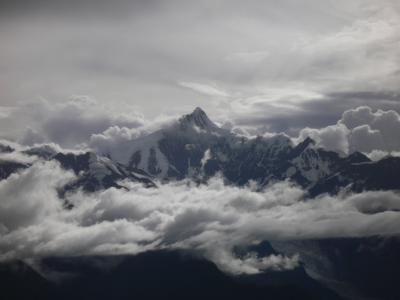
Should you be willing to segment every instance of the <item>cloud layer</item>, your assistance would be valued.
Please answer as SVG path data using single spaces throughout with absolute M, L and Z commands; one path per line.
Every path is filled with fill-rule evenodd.
M 109 105 L 104 105 L 88 96 L 74 96 L 62 102 L 54 102 L 43 99 L 32 100 L 28 103 L 18 103 L 9 109 L 0 116 L 0 125 L 3 129 L 0 134 L 0 138 L 11 139 L 25 145 L 32 145 L 38 143 L 55 143 L 65 148 L 72 148 L 87 145 L 92 135 L 104 133 L 106 135 L 110 132 L 117 136 L 117 131 L 124 136 L 130 135 L 136 137 L 141 134 L 148 133 L 157 129 L 172 118 L 161 115 L 156 118 L 150 123 L 133 107 L 128 105 L 125 106 L 125 112 L 119 113 L 115 113 Z
M 64 148 L 75 149 L 91 148 L 100 153 L 122 153 L 121 156 L 132 154 L 125 150 L 130 148 L 131 142 L 136 139 L 168 126 L 178 119 L 179 115 L 160 115 L 151 121 L 145 119 L 142 114 L 132 107 L 127 107 L 127 111 L 122 114 L 113 113 L 108 107 L 89 97 L 81 96 L 75 96 L 63 102 L 54 103 L 43 99 L 32 101 L 28 104 L 18 104 L 0 114 L 0 124 L 4 130 L 1 134 L 0 138 L 8 138 L 26 145 L 45 143 L 55 143 Z M 318 128 L 305 127 L 292 136 L 294 142 L 298 142 L 309 136 L 317 142 L 317 146 L 344 154 L 348 154 L 357 151 L 364 152 L 374 158 L 382 157 L 388 154 L 396 155 L 400 150 L 400 114 L 394 110 L 374 109 L 368 106 L 361 106 L 345 110 L 339 120 L 333 120 L 331 125 Z M 252 137 L 259 135 L 270 136 L 275 134 L 269 132 L 268 122 L 261 127 L 256 124 L 251 126 L 242 124 L 236 119 L 225 119 L 221 126 L 237 134 Z M 296 107 L 281 103 L 281 109 L 287 111 L 289 117 L 291 109 Z M 242 109 L 244 118 L 248 113 L 246 104 L 238 104 L 238 108 Z M 258 98 L 254 98 L 252 104 L 257 105 L 261 103 Z M 289 96 L 297 91 L 286 90 Z M 253 120 L 257 119 L 256 113 Z
M 18 101 L 25 101 L 40 96 L 56 101 L 74 94 L 92 95 L 116 115 L 123 113 L 128 105 L 140 107 L 143 113 L 151 118 L 162 113 L 182 114 L 200 105 L 213 117 L 229 119 L 241 125 L 252 126 L 264 126 L 270 131 L 289 131 L 297 133 L 305 126 L 319 128 L 333 123 L 345 110 L 363 105 L 400 112 L 398 87 L 400 63 L 398 54 L 400 30 L 400 8 L 397 0 L 374 0 L 332 1 L 306 0 L 301 3 L 292 0 L 262 1 L 249 0 L 246 4 L 239 0 L 221 1 L 203 0 L 189 3 L 181 0 L 161 1 L 138 1 L 115 0 L 111 6 L 105 1 L 81 1 L 41 0 L 33 5 L 4 2 L 0 3 L 2 48 L 0 59 L 0 105 L 12 106 Z
M 56 163 L 39 161 L 31 167 L 0 182 L 0 194 L 2 201 L 0 205 L 0 260 L 19 258 L 23 259 L 57 255 L 68 256 L 98 254 L 133 254 L 154 249 L 181 248 L 199 252 L 217 264 L 222 270 L 235 274 L 245 273 L 252 274 L 267 270 L 291 269 L 298 265 L 298 257 L 273 256 L 259 257 L 252 253 L 240 258 L 234 252 L 235 247 L 246 247 L 264 240 L 292 240 L 337 237 L 361 237 L 375 235 L 394 235 L 400 233 L 400 195 L 393 192 L 368 192 L 335 198 L 326 195 L 316 199 L 305 199 L 301 189 L 286 182 L 277 183 L 259 192 L 250 187 L 242 188 L 224 185 L 222 179 L 214 178 L 206 185 L 199 185 L 186 181 L 162 184 L 157 188 L 148 189 L 138 184 L 124 183 L 131 188 L 127 191 L 113 188 L 93 194 L 78 192 L 68 195 L 66 200 L 75 206 L 70 211 L 63 208 L 63 200 L 58 198 L 56 188 L 72 177 L 71 173 L 63 171 Z
M 380 110 L 373 111 L 370 107 L 362 106 L 357 108 L 348 110 L 344 112 L 341 119 L 334 125 L 318 129 L 305 128 L 300 133 L 300 138 L 304 138 L 305 136 L 309 136 L 316 140 L 318 145 L 327 149 L 343 153 L 350 153 L 356 151 L 371 153 L 375 150 L 382 151 L 388 153 L 400 150 L 400 116 L 396 111 L 390 110 L 386 111 Z

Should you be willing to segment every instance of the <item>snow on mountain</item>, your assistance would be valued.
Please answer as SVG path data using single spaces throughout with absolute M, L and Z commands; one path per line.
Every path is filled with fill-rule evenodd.
M 184 130 L 193 130 L 193 129 L 199 133 L 201 132 L 206 133 L 217 134 L 226 133 L 226 131 L 222 129 L 210 120 L 205 112 L 200 108 L 198 107 L 190 114 L 185 115 L 179 119 L 179 126 Z
M 197 179 L 201 178 L 206 179 L 219 172 L 232 184 L 242 185 L 254 180 L 263 186 L 275 181 L 290 180 L 307 189 L 311 189 L 332 176 L 340 173 L 341 178 L 351 171 L 353 163 L 370 162 L 366 156 L 358 152 L 354 153 L 347 157 L 341 157 L 338 153 L 318 148 L 312 138 L 307 138 L 298 145 L 294 145 L 291 139 L 285 135 L 279 134 L 269 137 L 260 136 L 250 139 L 235 135 L 229 131 L 219 127 L 209 119 L 205 112 L 201 108 L 197 108 L 191 113 L 183 116 L 174 123 L 162 129 L 145 136 L 128 141 L 122 145 L 120 150 L 102 154 L 108 156 L 114 161 L 125 166 L 129 170 L 141 170 L 150 175 L 162 180 L 177 180 L 187 178 Z
M 291 161 L 296 170 L 306 179 L 311 183 L 315 183 L 322 178 L 326 176 L 332 172 L 332 165 L 334 165 L 334 162 L 324 159 L 320 155 L 319 151 L 315 151 L 314 149 L 310 149 L 308 148 L 301 152 L 302 153 Z
M 76 180 L 68 184 L 63 190 L 66 191 L 82 188 L 86 191 L 94 191 L 111 187 L 121 188 L 125 187 L 120 184 L 120 181 L 127 180 L 141 183 L 148 187 L 154 187 L 155 185 L 151 179 L 151 176 L 140 170 L 129 170 L 124 166 L 117 163 L 106 157 L 99 156 L 92 152 L 87 152 L 82 154 L 66 153 L 59 153 L 53 158 L 60 163 L 63 168 L 74 171 L 77 178 Z
M 185 115 L 171 125 L 148 135 L 131 140 L 123 144 L 123 148 L 101 154 L 111 157 L 115 161 L 124 165 L 131 169 L 134 168 L 141 169 L 150 174 L 158 178 L 163 179 L 170 177 L 180 177 L 185 176 L 189 169 L 189 165 L 197 167 L 202 159 L 197 159 L 199 150 L 203 157 L 206 148 L 202 147 L 210 144 L 211 141 L 230 134 L 228 131 L 220 128 L 210 120 L 204 111 L 200 108 L 197 108 L 190 114 Z M 193 158 L 190 153 L 196 153 Z M 182 159 L 184 166 L 182 165 Z
M 73 170 L 78 179 L 65 190 L 82 188 L 88 192 L 110 187 L 122 187 L 119 182 L 126 180 L 140 182 L 147 186 L 155 186 L 153 178 L 163 181 L 189 179 L 204 181 L 218 173 L 222 175 L 228 183 L 239 185 L 244 185 L 252 181 L 264 186 L 277 181 L 289 180 L 308 190 L 313 195 L 324 193 L 336 193 L 348 186 L 354 191 L 388 189 L 400 189 L 400 183 L 398 182 L 400 158 L 390 157 L 372 163 L 363 153 L 355 152 L 346 157 L 341 157 L 338 153 L 318 148 L 312 139 L 308 138 L 296 145 L 284 133 L 268 137 L 245 138 L 234 134 L 227 130 L 219 127 L 211 121 L 203 110 L 196 108 L 192 113 L 183 116 L 174 123 L 150 134 L 133 139 L 126 139 L 110 148 L 116 150 L 104 153 L 86 152 L 65 152 L 52 145 L 39 145 L 20 151 L 4 148 L 3 158 L 21 153 L 39 159 L 56 160 L 66 169 Z M 2 177 L 5 178 L 18 169 L 30 166 L 13 164 L 12 158 L 7 162 L 2 161 Z

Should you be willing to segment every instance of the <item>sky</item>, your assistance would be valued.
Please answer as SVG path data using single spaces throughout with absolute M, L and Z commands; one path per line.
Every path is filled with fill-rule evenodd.
M 190 112 L 200 105 L 215 122 L 224 128 L 249 137 L 259 134 L 267 137 L 282 131 L 297 142 L 310 135 L 319 146 L 345 155 L 360 150 L 376 160 L 388 154 L 400 156 L 400 2 L 396 0 L 230 0 L 164 0 L 129 1 L 125 0 L 35 0 L 0 1 L 0 141 L 7 139 L 26 146 L 42 143 L 54 143 L 65 149 L 97 149 L 100 142 L 126 152 L 125 144 L 169 124 L 177 117 Z M 0 182 L 0 260 L 37 256 L 118 254 L 137 253 L 150 250 L 183 248 L 199 250 L 222 269 L 233 274 L 254 274 L 266 269 L 292 269 L 299 264 L 298 256 L 234 257 L 232 247 L 269 239 L 283 240 L 356 237 L 399 234 L 400 196 L 392 191 L 365 192 L 352 195 L 322 196 L 316 200 L 305 199 L 306 191 L 287 182 L 280 182 L 260 192 L 244 187 L 225 186 L 221 178 L 214 178 L 206 185 L 194 185 L 187 181 L 165 184 L 156 189 L 147 189 L 133 183 L 129 191 L 110 189 L 90 195 L 78 191 L 67 195 L 76 208 L 66 211 L 57 192 L 62 185 L 74 179 L 74 175 L 53 162 L 28 161 L 32 166 Z M 26 154 L 1 154 L 0 160 L 9 155 L 29 160 Z M 376 208 L 377 200 L 385 200 Z
M 336 0 L 226 1 L 218 0 L 184 1 L 176 0 L 118 1 L 90 0 L 76 1 L 41 0 L 37 1 L 0 1 L 0 116 L 15 108 L 40 99 L 59 104 L 77 96 L 88 97 L 114 114 L 141 114 L 146 119 L 153 120 L 162 116 L 175 116 L 192 111 L 196 106 L 200 106 L 215 120 L 222 123 L 229 122 L 242 126 L 262 128 L 266 131 L 296 134 L 304 127 L 319 128 L 337 123 L 344 111 L 366 105 L 374 110 L 380 109 L 400 111 L 400 55 L 400 3 L 395 0 Z

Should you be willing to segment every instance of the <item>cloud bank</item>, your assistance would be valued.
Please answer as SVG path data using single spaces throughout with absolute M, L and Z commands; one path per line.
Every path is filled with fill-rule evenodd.
M 114 135 L 137 137 L 142 134 L 148 133 L 157 129 L 165 123 L 170 121 L 171 117 L 161 115 L 154 119 L 151 123 L 144 119 L 143 115 L 139 113 L 134 107 L 125 105 L 125 113 L 117 113 L 110 106 L 99 103 L 97 100 L 87 96 L 73 96 L 62 102 L 54 102 L 43 99 L 32 100 L 28 103 L 18 103 L 10 108 L 10 106 L 7 112 L 0 116 L 0 125 L 3 130 L 0 134 L 0 138 L 10 139 L 18 142 L 24 145 L 32 145 L 40 143 L 54 143 L 58 144 L 64 148 L 77 148 L 86 146 L 93 135 L 104 133 L 106 136 L 110 132 Z
M 327 149 L 347 154 L 356 151 L 368 153 L 376 152 L 371 156 L 377 156 L 376 151 L 382 151 L 388 153 L 400 150 L 400 114 L 393 110 L 384 111 L 380 110 L 373 111 L 369 106 L 361 106 L 357 108 L 348 110 L 344 112 L 337 124 L 317 129 L 304 128 L 300 133 L 300 138 L 304 139 L 305 136 L 309 136 L 315 140 L 318 145 Z
M 395 235 L 400 233 L 400 195 L 393 192 L 369 192 L 338 197 L 322 196 L 316 199 L 305 199 L 305 191 L 287 182 L 280 182 L 265 188 L 260 192 L 250 186 L 242 188 L 224 185 L 222 179 L 213 177 L 207 185 L 197 185 L 189 181 L 160 184 L 158 188 L 145 188 L 139 184 L 124 183 L 131 190 L 110 189 L 88 195 L 80 191 L 67 195 L 67 199 L 58 199 L 57 188 L 74 177 L 54 163 L 38 161 L 31 167 L 0 182 L 0 260 L 38 258 L 46 256 L 106 255 L 133 254 L 156 249 L 186 249 L 201 253 L 223 270 L 235 274 L 254 274 L 262 271 L 292 269 L 299 264 L 298 256 L 287 257 L 279 255 L 260 257 L 253 253 L 240 257 L 235 254 L 234 247 L 247 247 L 265 240 L 292 240 L 337 237 L 362 237 L 374 235 Z M 62 207 L 65 200 L 75 206 L 69 210 Z
M 0 124 L 4 130 L 0 137 L 17 141 L 24 145 L 51 143 L 57 144 L 64 148 L 75 149 L 85 149 L 90 148 L 101 154 L 108 153 L 125 153 L 132 141 L 162 128 L 167 127 L 178 119 L 178 115 L 160 115 L 151 121 L 145 119 L 142 114 L 132 107 L 127 107 L 127 112 L 123 114 L 115 114 L 106 106 L 87 96 L 74 96 L 64 102 L 53 103 L 43 99 L 36 100 L 24 105 L 18 104 L 4 112 L 0 117 Z M 375 159 L 400 152 L 400 114 L 394 110 L 373 109 L 368 106 L 361 106 L 345 110 L 339 120 L 333 121 L 333 125 L 317 128 L 304 127 L 296 134 L 291 136 L 295 144 L 309 136 L 316 141 L 317 146 L 344 154 L 349 154 L 355 151 L 363 152 Z M 257 135 L 272 136 L 266 122 L 264 127 L 243 125 L 233 119 L 224 119 L 221 126 L 236 134 L 252 138 Z M 237 106 L 242 109 L 244 117 L 248 112 L 249 107 L 242 103 Z M 283 103 L 280 109 L 286 110 L 289 117 L 292 106 Z M 264 103 L 259 98 L 253 98 L 253 105 Z M 286 90 L 287 96 L 297 91 Z M 290 136 L 290 131 L 284 133 Z

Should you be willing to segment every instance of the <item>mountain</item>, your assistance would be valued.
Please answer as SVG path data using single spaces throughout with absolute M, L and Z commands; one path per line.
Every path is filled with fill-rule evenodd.
M 152 177 L 142 170 L 134 168 L 127 168 L 126 166 L 119 164 L 104 156 L 100 156 L 93 152 L 75 153 L 71 152 L 67 153 L 61 152 L 57 152 L 51 145 L 41 145 L 32 147 L 22 151 L 23 154 L 36 157 L 39 159 L 57 161 L 64 169 L 73 171 L 76 177 L 73 181 L 68 183 L 59 190 L 59 196 L 64 197 L 65 193 L 71 191 L 76 190 L 80 188 L 87 192 L 94 192 L 112 187 L 119 188 L 127 188 L 120 182 L 126 180 L 132 182 L 137 182 L 142 184 L 146 187 L 156 187 Z M 11 159 L 0 159 L 0 180 L 5 179 L 13 173 L 28 168 L 31 164 L 22 163 Z
M 143 183 L 142 184 L 147 187 L 156 187 L 155 183 L 152 181 L 150 176 L 143 171 L 138 169 L 127 169 L 125 166 L 115 163 L 107 157 L 102 157 L 92 152 L 87 152 L 82 154 L 64 153 L 59 153 L 54 156 L 53 159 L 59 162 L 63 168 L 73 171 L 77 177 L 77 179 L 63 187 L 63 193 L 80 188 L 88 192 L 93 192 L 98 190 L 105 189 L 112 187 L 119 188 L 126 188 L 119 181 L 126 180 Z
M 162 180 L 181 179 L 199 173 L 202 159 L 205 153 L 210 146 L 218 143 L 232 136 L 228 131 L 220 128 L 209 119 L 203 110 L 196 108 L 191 114 L 185 115 L 168 127 L 131 141 L 128 145 L 125 145 L 125 151 L 116 153 L 100 153 L 103 155 L 108 156 L 113 160 L 125 165 L 129 168 L 135 168 L 140 169 Z
M 6 179 L 7 178 L 12 174 L 18 171 L 29 167 L 29 165 L 27 164 L 22 163 L 14 161 L 0 159 L 0 180 Z
M 356 192 L 367 190 L 400 190 L 400 183 L 397 179 L 400 174 L 400 157 L 387 157 L 379 161 L 372 161 L 362 153 L 355 152 L 346 157 L 342 157 L 338 153 L 317 147 L 315 142 L 309 137 L 295 146 L 290 138 L 283 134 L 267 137 L 246 138 L 236 135 L 212 122 L 201 108 L 197 108 L 191 113 L 183 116 L 171 125 L 123 145 L 117 152 L 101 153 L 88 152 L 84 153 L 68 153 L 60 152 L 50 145 L 33 146 L 22 153 L 47 160 L 56 160 L 65 168 L 73 171 L 78 179 L 65 187 L 64 192 L 80 188 L 90 192 L 111 187 L 122 188 L 121 181 L 126 180 L 141 183 L 148 187 L 155 187 L 155 180 L 163 181 L 180 180 L 188 178 L 202 182 L 217 174 L 221 174 L 228 184 L 244 185 L 252 181 L 257 182 L 261 187 L 277 181 L 289 180 L 307 190 L 312 197 L 325 193 L 335 194 L 344 189 Z M 0 178 L 4 179 L 14 172 L 29 166 L 12 161 L 0 160 Z M 4 146 L 3 151 L 14 151 L 14 149 Z
M 348 238 L 331 238 L 315 240 L 281 241 L 275 241 L 271 243 L 273 248 L 282 253 L 289 255 L 298 254 L 306 268 L 307 272 L 346 299 L 386 299 L 391 300 L 398 299 L 400 292 L 400 288 L 398 284 L 398 279 L 400 275 L 400 261 L 399 257 L 400 245 L 400 236 L 370 236 L 372 237 Z
M 295 146 L 290 138 L 283 134 L 267 137 L 246 138 L 236 135 L 212 122 L 201 108 L 197 108 L 190 114 L 184 115 L 174 124 L 150 134 L 131 141 L 122 156 L 111 153 L 101 153 L 129 169 L 139 169 L 163 181 L 191 178 L 195 180 L 204 181 L 218 173 L 222 174 L 228 183 L 239 185 L 244 185 L 250 181 L 254 181 L 264 186 L 276 181 L 289 180 L 310 191 L 311 196 L 315 196 L 322 193 L 330 193 L 335 194 L 345 187 L 353 191 L 391 189 L 400 189 L 400 182 L 394 179 L 400 172 L 400 168 L 396 167 L 400 162 L 400 158 L 392 157 L 377 162 L 373 162 L 361 152 L 355 152 L 344 158 L 335 152 L 319 148 L 310 137 Z M 388 181 L 382 178 L 388 177 L 393 178 Z
M 42 260 L 41 265 L 48 273 L 66 277 L 66 280 L 56 282 L 45 279 L 28 266 L 20 262 L 9 265 L 0 265 L 0 280 L 7 285 L 2 286 L 2 295 L 7 299 L 174 299 L 288 299 L 314 299 L 337 300 L 342 299 L 330 292 L 304 273 L 300 275 L 321 288 L 319 289 L 308 289 L 297 285 L 298 280 L 290 281 L 268 282 L 268 273 L 264 275 L 266 282 L 245 276 L 238 278 L 232 277 L 219 270 L 216 265 L 200 257 L 187 252 L 177 251 L 154 251 L 131 256 L 48 257 Z M 13 270 L 14 265 L 18 265 L 20 269 L 24 271 L 23 275 Z M 324 295 L 333 295 L 328 298 Z
M 310 190 L 311 195 L 317 195 L 323 193 L 335 193 L 340 191 L 340 189 L 347 187 L 352 191 L 357 192 L 361 192 L 367 190 L 396 190 L 400 189 L 400 184 L 398 178 L 400 178 L 400 159 L 396 157 L 387 157 L 375 162 L 366 161 L 351 163 L 350 165 L 346 165 L 330 176 L 326 176 L 315 184 Z

